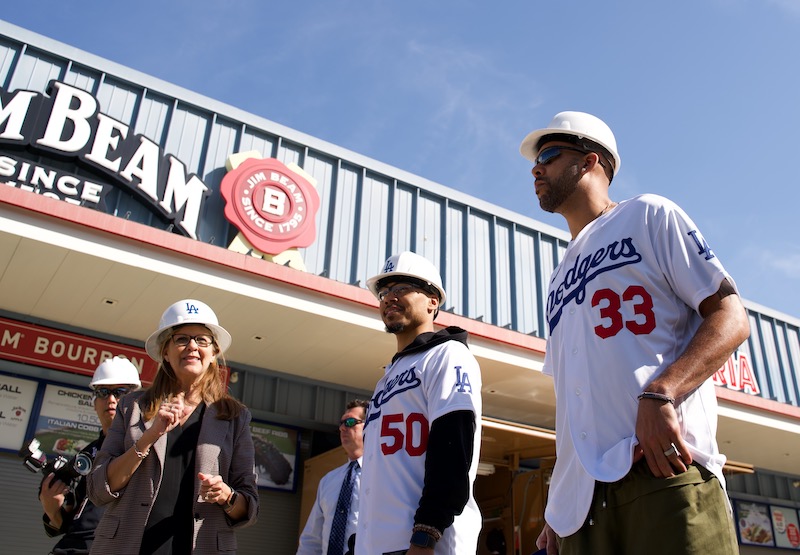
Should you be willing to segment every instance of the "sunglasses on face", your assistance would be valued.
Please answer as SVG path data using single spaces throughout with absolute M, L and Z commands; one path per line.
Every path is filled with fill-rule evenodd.
M 364 420 L 355 418 L 354 417 L 350 417 L 340 421 L 340 426 L 344 426 L 347 428 L 352 428 L 359 424 L 364 422 Z
M 422 289 L 415 285 L 405 283 L 401 283 L 384 289 L 378 292 L 378 298 L 380 302 L 383 302 L 386 297 L 390 295 L 397 298 L 401 297 L 413 290 L 420 290 Z
M 103 387 L 99 387 L 94 389 L 94 396 L 99 399 L 105 399 L 112 395 L 113 395 L 118 399 L 125 395 L 131 391 L 131 389 L 127 387 L 120 387 L 111 389 Z
M 552 146 L 544 149 L 539 153 L 535 160 L 536 165 L 543 164 L 541 165 L 546 165 L 554 160 L 561 155 L 563 150 L 569 150 L 587 154 L 588 151 L 574 147 L 566 146 Z
M 174 334 L 171 338 L 175 345 L 183 347 L 188 345 L 192 339 L 194 340 L 198 347 L 208 347 L 213 344 L 213 336 L 204 334 L 193 336 L 185 334 Z

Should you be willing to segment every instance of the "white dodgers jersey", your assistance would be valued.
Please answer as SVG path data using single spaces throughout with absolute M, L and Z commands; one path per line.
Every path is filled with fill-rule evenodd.
M 449 340 L 423 351 L 401 356 L 390 365 L 377 385 L 370 406 L 364 431 L 364 452 L 361 484 L 360 515 L 356 537 L 356 553 L 378 555 L 408 549 L 414 517 L 423 490 L 428 436 L 432 422 L 438 418 L 453 411 L 466 410 L 474 412 L 476 425 L 472 463 L 469 474 L 471 484 L 475 480 L 479 458 L 482 407 L 480 370 L 477 362 L 465 344 L 455 340 Z M 437 555 L 475 553 L 482 520 L 470 486 L 470 498 L 462 514 L 456 516 L 453 525 L 448 527 L 434 550 Z
M 716 292 L 725 278 L 729 277 L 691 219 L 671 201 L 655 195 L 644 195 L 625 201 L 585 227 L 569 245 L 563 259 L 552 275 L 546 308 L 550 335 L 546 351 L 544 372 L 553 375 L 556 389 L 557 459 L 550 488 L 546 520 L 562 538 L 576 531 L 586 518 L 595 481 L 613 482 L 622 478 L 631 469 L 639 395 L 646 385 L 684 352 L 702 320 L 697 310 L 702 301 Z M 691 448 L 692 457 L 724 481 L 720 470 L 725 461 L 716 444 L 716 397 L 710 379 L 693 393 L 675 402 L 682 435 Z

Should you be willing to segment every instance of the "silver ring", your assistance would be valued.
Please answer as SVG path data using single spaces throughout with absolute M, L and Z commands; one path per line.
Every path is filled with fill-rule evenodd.
M 208 491 L 204 496 L 204 499 L 207 500 L 208 500 L 209 496 L 209 495 Z
M 669 457 L 673 455 L 678 453 L 676 446 L 672 443 L 669 449 L 663 452 L 666 457 Z

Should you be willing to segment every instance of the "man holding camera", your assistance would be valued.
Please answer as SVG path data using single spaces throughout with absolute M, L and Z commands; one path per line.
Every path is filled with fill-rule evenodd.
M 95 529 L 101 518 L 103 509 L 94 506 L 86 495 L 86 484 L 85 477 L 81 477 L 73 489 L 50 473 L 43 480 L 40 486 L 39 498 L 44 511 L 43 520 L 45 530 L 49 537 L 63 536 L 50 553 L 56 555 L 89 553 Z M 97 367 L 90 385 L 93 390 L 94 408 L 100 421 L 102 430 L 99 437 L 81 451 L 89 455 L 92 460 L 100 448 L 106 433 L 110 427 L 116 413 L 117 404 L 121 396 L 140 387 L 138 370 L 129 360 L 121 357 L 106 360 Z

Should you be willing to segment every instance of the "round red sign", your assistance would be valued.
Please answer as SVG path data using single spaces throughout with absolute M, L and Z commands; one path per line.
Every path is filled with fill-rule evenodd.
M 258 250 L 265 253 L 275 255 L 294 247 L 302 248 L 311 245 L 315 239 L 315 219 L 320 203 L 316 188 L 305 178 L 276 159 L 265 159 L 249 158 L 225 176 L 221 184 L 221 193 L 226 202 L 225 211 L 226 218 L 239 229 L 248 241 Z

